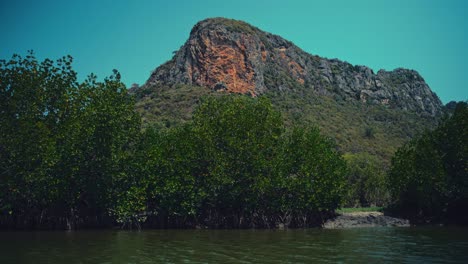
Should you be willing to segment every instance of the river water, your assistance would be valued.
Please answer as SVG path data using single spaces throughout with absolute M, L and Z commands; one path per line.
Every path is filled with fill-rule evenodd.
M 410 228 L 366 228 L 342 230 L 305 229 L 295 230 L 163 230 L 127 231 L 87 231 L 65 232 L 52 231 L 46 232 L 0 232 L 0 263 L 116 263 L 326 263 L 468 263 L 468 228 L 430 227 L 414 227 Z

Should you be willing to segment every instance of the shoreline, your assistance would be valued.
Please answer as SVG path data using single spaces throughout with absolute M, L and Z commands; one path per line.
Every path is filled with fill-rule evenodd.
M 367 212 L 350 212 L 337 214 L 337 217 L 327 220 L 323 225 L 323 229 L 345 229 L 352 228 L 375 227 L 410 227 L 410 221 L 406 219 L 392 217 L 384 215 L 382 212 L 372 211 Z

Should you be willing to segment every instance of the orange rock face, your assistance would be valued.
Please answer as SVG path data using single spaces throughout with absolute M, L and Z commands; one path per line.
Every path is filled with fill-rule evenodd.
M 207 87 L 214 90 L 245 94 L 256 96 L 266 91 L 265 78 L 265 72 L 268 71 L 268 82 L 276 78 L 278 72 L 287 73 L 300 83 L 304 85 L 306 72 L 303 62 L 295 62 L 298 57 L 297 52 L 291 44 L 274 36 L 269 36 L 274 40 L 269 40 L 266 34 L 247 27 L 243 24 L 234 24 L 244 30 L 229 28 L 229 22 L 223 21 L 228 24 L 217 24 L 210 20 L 201 22 L 193 28 L 189 39 L 177 53 L 174 58 L 152 74 L 148 81 L 149 85 L 159 83 L 182 83 Z M 278 82 L 278 86 L 284 85 Z
M 226 35 L 216 31 L 204 31 L 198 37 L 193 39 L 190 52 L 193 59 L 192 64 L 188 66 L 187 72 L 192 82 L 198 85 L 209 87 L 213 89 L 237 93 L 256 95 L 255 69 L 253 62 L 265 63 L 268 56 L 268 52 L 263 43 L 260 42 L 251 35 L 245 34 L 240 34 L 238 39 L 234 41 Z M 280 58 L 281 62 L 289 72 L 299 83 L 304 84 L 304 77 L 305 71 L 303 67 L 287 55 L 287 48 L 283 47 L 277 49 L 274 56 Z
M 194 63 L 188 67 L 189 78 L 197 85 L 211 87 L 212 89 L 223 90 L 230 92 L 255 95 L 255 79 L 254 81 L 255 72 L 251 62 L 252 56 L 256 56 L 255 52 L 249 52 L 247 47 L 252 41 L 249 36 L 241 35 L 240 39 L 233 43 L 228 41 L 215 32 L 211 35 L 203 35 L 197 42 L 204 44 L 190 50 L 194 59 Z M 267 55 L 265 50 L 264 53 L 258 52 L 262 58 Z
M 206 86 L 214 88 L 217 85 L 225 87 L 227 91 L 239 93 L 254 93 L 254 88 L 253 77 L 254 71 L 245 62 L 245 54 L 239 49 L 235 49 L 229 46 L 210 46 L 206 52 L 199 59 L 199 63 L 195 71 L 208 74 L 201 74 L 199 79 L 194 81 L 199 85 Z

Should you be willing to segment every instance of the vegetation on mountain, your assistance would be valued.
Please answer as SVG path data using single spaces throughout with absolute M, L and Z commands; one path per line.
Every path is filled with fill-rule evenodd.
M 435 127 L 438 119 L 399 109 L 395 109 L 380 105 L 364 104 L 353 101 L 336 100 L 332 97 L 317 94 L 311 90 L 303 89 L 300 94 L 289 92 L 280 93 L 268 92 L 263 95 L 271 100 L 274 108 L 281 113 L 284 121 L 287 126 L 299 125 L 319 127 L 323 134 L 331 137 L 336 143 L 341 152 L 354 154 L 364 152 L 377 157 L 381 161 L 382 169 L 388 168 L 392 156 L 398 147 L 417 135 L 421 134 L 427 129 Z M 155 126 L 162 129 L 179 125 L 190 121 L 194 110 L 200 102 L 201 98 L 208 95 L 218 97 L 228 95 L 223 92 L 217 92 L 202 87 L 180 84 L 173 86 L 162 86 L 142 88 L 134 92 L 136 100 L 136 109 L 142 115 L 144 126 Z

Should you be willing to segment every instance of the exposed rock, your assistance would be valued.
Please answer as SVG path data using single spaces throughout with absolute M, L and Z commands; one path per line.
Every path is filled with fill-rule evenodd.
M 216 90 L 247 94 L 254 96 L 270 91 L 293 92 L 300 88 L 313 90 L 319 94 L 330 95 L 337 95 L 348 100 L 358 100 L 363 103 L 380 104 L 435 116 L 442 112 L 442 102 L 430 89 L 423 79 L 416 71 L 398 68 L 392 71 L 380 70 L 376 75 L 369 67 L 357 66 L 335 59 L 328 59 L 308 54 L 290 42 L 278 36 L 260 30 L 244 22 L 221 18 L 214 18 L 201 21 L 194 26 L 186 43 L 175 53 L 174 58 L 154 70 L 144 87 L 150 87 L 162 84 L 171 86 L 180 83 L 207 87 Z
M 328 220 L 323 226 L 323 228 L 328 229 L 356 228 L 361 227 L 383 227 L 387 226 L 392 227 L 409 227 L 410 225 L 409 220 L 391 217 L 383 215 L 381 212 L 356 212 L 354 213 L 344 213 L 340 215 L 333 219 Z

